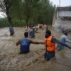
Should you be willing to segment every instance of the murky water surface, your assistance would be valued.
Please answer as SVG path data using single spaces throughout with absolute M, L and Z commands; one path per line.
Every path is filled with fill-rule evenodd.
M 17 40 L 21 38 L 22 36 L 23 38 L 23 34 L 25 30 L 24 28 L 15 28 L 15 32 L 16 32 L 14 36 L 12 37 L 9 36 L 9 33 L 8 28 L 2 28 L 4 29 L 0 29 L 0 71 L 71 71 L 71 49 L 66 48 L 62 51 L 59 51 L 61 52 L 56 51 L 56 58 L 49 61 L 50 62 L 45 61 L 43 57 L 44 51 L 44 46 L 42 45 L 36 45 L 32 44 L 30 47 L 30 51 L 31 49 L 30 53 L 26 54 L 24 54 L 20 55 L 19 52 L 19 45 L 17 48 L 16 44 Z M 37 34 L 36 32 L 36 38 L 33 40 L 42 41 L 44 38 L 44 30 L 39 30 Z M 59 34 L 56 32 L 52 30 L 53 35 L 59 38 L 61 34 Z M 71 35 L 70 33 L 69 38 Z

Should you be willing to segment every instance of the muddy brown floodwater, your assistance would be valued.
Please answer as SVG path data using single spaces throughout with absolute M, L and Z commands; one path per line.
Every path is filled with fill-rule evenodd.
M 0 29 L 0 71 L 71 71 L 71 49 L 66 48 L 61 52 L 56 51 L 56 58 L 49 61 L 48 62 L 44 60 L 43 56 L 44 52 L 44 46 L 42 45 L 37 45 L 31 44 L 30 49 L 30 53 L 26 54 L 24 54 L 20 55 L 19 52 L 19 45 L 17 48 L 16 44 L 17 40 L 21 38 L 22 36 L 23 38 L 23 34 L 25 30 L 25 28 L 15 28 L 15 32 L 16 32 L 14 36 L 12 37 L 9 36 L 9 33 L 8 28 L 2 28 L 4 29 Z M 45 30 L 39 30 L 37 34 L 36 32 L 36 38 L 33 40 L 42 41 L 44 38 Z M 53 35 L 57 37 L 58 38 L 59 38 L 61 34 L 60 34 L 56 32 L 50 28 L 52 31 Z M 69 38 L 71 35 L 70 33 Z

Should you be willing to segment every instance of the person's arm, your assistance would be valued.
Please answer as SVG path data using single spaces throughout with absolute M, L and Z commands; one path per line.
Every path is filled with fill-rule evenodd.
M 60 44 L 71 49 L 71 47 L 66 44 L 65 44 L 61 42 L 57 39 L 53 37 L 52 42 Z
M 67 37 L 66 39 L 66 42 L 71 43 L 71 39 L 70 41 Z
M 35 44 L 44 44 L 44 42 L 41 42 L 30 40 L 30 43 Z
M 16 45 L 17 47 L 20 43 L 20 39 L 19 41 L 17 41 Z

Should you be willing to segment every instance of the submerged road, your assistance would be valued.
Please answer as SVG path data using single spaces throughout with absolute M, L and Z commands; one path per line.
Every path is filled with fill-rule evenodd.
M 16 44 L 17 40 L 21 38 L 22 36 L 23 38 L 24 28 L 15 28 L 16 33 L 14 37 L 10 37 L 9 34 L 8 28 L 2 28 L 4 29 L 0 29 L 0 71 L 71 71 L 71 49 L 66 48 L 62 51 L 58 52 L 57 50 L 56 53 L 56 58 L 52 60 L 48 61 L 48 62 L 43 59 L 44 50 L 44 46 L 42 45 L 31 45 L 30 47 L 30 51 L 31 49 L 30 53 L 25 55 L 26 54 L 20 55 L 19 52 L 19 47 L 16 46 Z M 39 30 L 39 33 L 36 33 L 36 37 L 35 40 L 43 40 L 44 36 L 44 30 Z M 54 31 L 52 29 L 53 34 L 55 34 L 55 36 L 59 35 L 58 36 L 60 35 L 58 34 Z

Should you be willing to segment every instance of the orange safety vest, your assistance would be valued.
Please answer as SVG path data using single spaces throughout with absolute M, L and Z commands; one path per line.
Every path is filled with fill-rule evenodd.
M 53 52 L 55 51 L 55 43 L 52 42 L 52 36 L 47 37 L 49 38 L 45 38 L 45 43 L 46 51 Z

